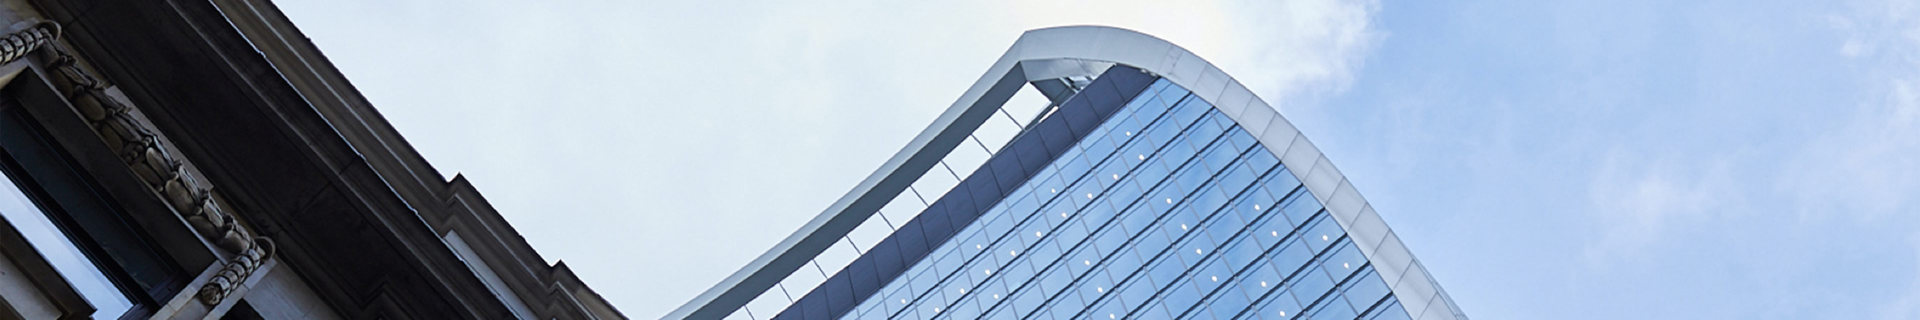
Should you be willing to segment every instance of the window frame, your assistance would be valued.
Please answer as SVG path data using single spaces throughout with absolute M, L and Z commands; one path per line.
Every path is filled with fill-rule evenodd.
M 117 319 L 146 318 L 173 299 L 191 296 L 190 286 L 203 268 L 220 262 L 211 244 L 200 238 L 111 148 L 104 143 L 65 95 L 61 95 L 45 74 L 51 72 L 40 58 L 29 57 L 0 67 L 0 111 L 0 118 L 12 118 L 0 124 L 0 134 L 20 136 L 0 144 L 0 170 L 5 170 L 12 182 L 133 305 Z M 41 290 L 75 298 L 81 297 L 52 269 L 43 269 L 54 277 L 34 282 Z M 36 265 L 47 263 L 30 244 L 20 241 L 8 255 L 16 263 L 31 259 Z M 62 307 L 67 318 L 86 319 L 95 311 L 80 298 L 82 308 Z M 131 262 L 146 273 L 144 285 L 124 265 Z M 102 246 L 97 236 L 119 237 L 114 246 Z M 84 211 L 88 227 L 81 227 L 74 213 Z M 18 238 L 18 231 L 9 223 L 2 232 Z M 32 251 L 32 257 L 16 251 Z

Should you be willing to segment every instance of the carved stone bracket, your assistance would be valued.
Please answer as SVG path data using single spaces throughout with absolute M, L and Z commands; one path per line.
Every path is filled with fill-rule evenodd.
M 196 296 L 198 300 L 207 305 L 218 305 L 253 273 L 259 269 L 273 253 L 275 246 L 270 239 L 263 237 L 255 237 L 249 249 L 238 254 L 229 261 L 210 279 L 201 287 Z
M 60 33 L 60 26 L 50 21 L 39 20 L 17 23 L 8 30 L 14 30 L 0 39 L 0 64 L 10 63 L 19 59 L 32 52 L 38 48 L 52 43 Z
M 157 130 L 139 117 L 128 103 L 108 93 L 110 85 L 97 78 L 74 56 L 54 42 L 61 28 L 51 21 L 29 21 L 14 25 L 8 34 L 0 37 L 0 64 L 9 63 L 36 51 L 44 51 L 48 58 L 47 67 L 55 72 L 49 78 L 109 148 L 198 234 L 221 249 L 234 254 L 216 275 L 196 293 L 200 301 L 209 305 L 217 305 L 274 253 L 270 239 L 255 236 L 221 205 L 211 186 L 189 174 L 182 161 L 168 151 Z
M 156 130 L 137 118 L 129 106 L 118 98 L 108 94 L 108 86 L 82 67 L 77 58 L 58 46 L 48 46 L 51 58 L 47 66 L 57 73 L 52 78 L 84 119 L 90 124 L 101 139 L 131 168 L 133 172 L 158 194 L 201 236 L 230 252 L 243 252 L 251 245 L 251 233 L 246 229 L 214 199 L 214 193 L 206 183 L 191 176 L 176 156 L 167 151 Z

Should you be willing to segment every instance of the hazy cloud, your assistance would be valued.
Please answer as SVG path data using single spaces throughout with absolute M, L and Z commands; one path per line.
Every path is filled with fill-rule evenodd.
M 1679 162 L 1616 150 L 1609 154 L 1589 185 L 1591 209 L 1600 223 L 1600 238 L 1589 244 L 1586 254 L 1590 263 L 1604 269 L 1610 261 L 1635 260 L 1648 245 L 1664 242 L 1675 229 L 1712 219 L 1720 214 L 1738 210 L 1743 202 L 1725 161 L 1701 161 Z
M 1809 191 L 1804 202 L 1813 205 L 1802 209 L 1806 213 L 1826 212 L 1838 208 L 1875 216 L 1894 213 L 1896 209 L 1914 207 L 1914 194 L 1920 194 L 1920 1 L 1907 0 L 1852 1 L 1850 14 L 1831 16 L 1828 21 L 1846 37 L 1837 51 L 1862 68 L 1868 95 L 1860 98 L 1861 102 L 1853 106 L 1837 106 L 1835 111 L 1847 115 L 1849 120 L 1842 128 L 1816 137 L 1796 162 L 1806 167 L 1789 184 Z
M 1805 215 L 1819 215 L 1834 212 L 1853 213 L 1864 223 L 1913 223 L 1913 208 L 1920 205 L 1914 198 L 1920 194 L 1920 1 L 1905 0 L 1850 1 L 1851 12 L 1829 16 L 1830 25 L 1846 35 L 1837 52 L 1863 67 L 1869 94 L 1861 104 L 1848 111 L 1849 121 L 1845 128 L 1819 137 L 1798 162 L 1809 168 L 1789 183 L 1807 188 L 1806 205 L 1798 209 Z M 1912 273 L 1898 295 L 1880 306 L 1878 316 L 1883 319 L 1920 319 L 1920 273 Z M 1920 257 L 1920 232 L 1908 230 L 1905 244 L 1912 248 L 1907 262 Z

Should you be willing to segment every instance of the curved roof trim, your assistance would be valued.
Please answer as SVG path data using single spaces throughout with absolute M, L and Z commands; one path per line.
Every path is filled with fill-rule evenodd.
M 1275 109 L 1211 63 L 1168 41 L 1132 30 L 1101 26 L 1065 26 L 1028 30 L 964 94 L 905 147 L 852 190 L 798 230 L 729 277 L 665 316 L 669 318 L 717 319 L 728 316 L 799 269 L 877 211 L 929 170 L 1027 82 L 1073 76 L 1098 75 L 1106 68 L 1084 62 L 1116 63 L 1152 72 L 1193 92 L 1243 127 L 1286 165 L 1348 233 L 1414 320 L 1466 318 L 1367 203 L 1328 159 Z

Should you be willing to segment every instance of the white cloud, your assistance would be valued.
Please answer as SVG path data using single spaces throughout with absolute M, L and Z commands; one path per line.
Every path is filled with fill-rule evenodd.
M 1670 234 L 1686 224 L 1715 218 L 1741 202 L 1729 170 L 1731 162 L 1723 160 L 1700 162 L 1675 162 L 1614 149 L 1607 157 L 1588 187 L 1593 212 L 1600 223 L 1599 240 L 1589 243 L 1585 253 L 1590 265 L 1605 267 L 1607 262 L 1633 256 L 1652 244 L 1670 238 Z
M 1847 37 L 1837 51 L 1864 69 L 1868 94 L 1855 107 L 1835 106 L 1834 111 L 1849 116 L 1843 129 L 1818 135 L 1794 163 L 1801 166 L 1783 188 L 1804 190 L 1802 214 L 1817 214 L 1841 210 L 1865 214 L 1867 218 L 1874 218 L 1916 205 L 1913 195 L 1920 191 L 1920 0 L 1879 0 L 1854 2 L 1852 15 L 1838 15 L 1828 18 L 1832 25 Z
M 1904 294 L 1881 306 L 1877 312 L 1880 319 L 1920 319 L 1920 273 L 1914 273 L 1910 279 L 1906 279 L 1909 283 L 1904 289 Z M 1920 236 L 1909 238 L 1907 242 L 1913 249 L 1910 254 L 1915 257 L 1920 257 Z
M 1783 188 L 1797 188 L 1804 191 L 1799 212 L 1803 217 L 1839 215 L 1869 223 L 1910 223 L 1911 209 L 1920 205 L 1913 196 L 1920 193 L 1920 0 L 1873 0 L 1850 2 L 1853 12 L 1829 17 L 1830 25 L 1846 36 L 1837 53 L 1860 65 L 1866 76 L 1869 95 L 1853 108 L 1840 108 L 1835 112 L 1846 112 L 1851 117 L 1843 129 L 1816 137 L 1808 151 L 1792 163 L 1800 167 Z M 1878 316 L 1884 319 L 1920 319 L 1920 273 L 1914 273 L 1900 295 L 1880 305 Z M 1908 243 L 1912 248 L 1907 264 L 1920 257 L 1920 232 L 1908 233 Z
M 1243 25 L 1238 38 L 1249 46 L 1235 55 L 1248 55 L 1246 65 L 1222 65 L 1226 70 L 1248 70 L 1235 77 L 1274 103 L 1288 101 L 1301 97 L 1315 97 L 1345 92 L 1368 54 L 1387 35 L 1375 22 L 1374 16 L 1381 9 L 1378 0 L 1302 0 L 1297 1 L 1259 1 L 1231 6 L 1231 11 L 1243 13 L 1235 16 Z

